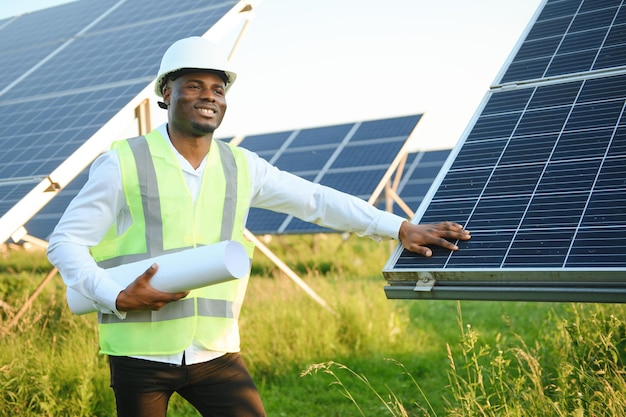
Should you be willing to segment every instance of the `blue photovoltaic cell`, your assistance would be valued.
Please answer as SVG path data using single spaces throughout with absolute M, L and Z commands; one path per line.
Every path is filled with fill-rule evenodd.
M 599 73 L 601 58 L 626 45 L 625 12 L 620 1 L 595 1 L 566 0 L 545 2 L 500 83 L 520 81 L 515 87 L 493 87 L 465 137 L 461 140 L 414 221 L 424 223 L 448 220 L 460 223 L 472 232 L 472 240 L 458 243 L 460 250 L 455 252 L 434 248 L 432 258 L 421 257 L 398 247 L 383 271 L 391 285 L 385 289 L 391 298 L 446 298 L 626 302 L 626 59 L 624 55 L 613 61 L 611 71 Z M 416 292 L 402 283 L 411 280 L 414 286 L 423 277 L 433 277 L 431 289 Z M 547 78 L 559 74 L 559 80 Z
M 373 140 L 379 140 L 383 138 L 406 137 L 414 128 L 421 115 L 409 116 L 397 118 L 393 118 L 370 121 L 363 122 L 352 138 L 350 143 Z
M 0 34 L 4 43 L 0 48 L 2 59 L 2 72 L 6 83 L 14 80 L 37 64 L 51 52 L 73 37 L 86 26 L 86 22 L 91 22 L 111 7 L 111 2 L 77 1 L 62 6 L 50 8 L 46 10 L 0 21 Z
M 347 168 L 351 168 L 363 166 L 375 167 L 379 166 L 385 170 L 390 164 L 381 163 L 381 161 L 393 161 L 398 152 L 406 140 L 406 137 L 401 136 L 399 137 L 385 138 L 377 142 L 373 142 L 365 144 L 350 144 L 346 146 L 342 152 L 333 163 L 332 168 L 337 170 Z
M 334 148 L 341 143 L 353 127 L 353 124 L 340 124 L 342 125 L 337 125 L 322 127 L 311 129 L 304 129 L 298 132 L 290 146 L 297 149 L 303 147 L 326 145 L 330 145 Z
M 308 172 L 315 174 L 322 170 L 326 163 L 333 154 L 335 150 L 331 148 L 326 149 L 316 149 L 308 152 L 304 151 L 286 151 L 280 155 L 275 164 L 280 169 L 291 172 L 299 171 L 301 174 Z
M 279 168 L 304 178 L 368 200 L 388 169 L 403 147 L 422 115 L 414 115 L 400 117 L 274 133 L 246 137 L 241 143 L 242 147 L 253 151 L 274 164 Z M 251 232 L 258 234 L 303 233 L 332 232 L 332 231 L 295 218 L 261 209 L 254 208 L 250 211 L 247 226 Z M 420 152 L 418 158 L 410 156 L 404 170 L 409 175 L 398 189 L 399 194 L 406 184 L 414 189 L 422 181 L 422 190 L 427 189 L 441 166 L 449 150 L 438 152 L 436 157 L 432 157 L 430 152 Z M 410 204 L 418 204 L 422 200 L 412 195 Z M 377 204 L 380 208 L 384 208 L 384 204 Z M 401 213 L 395 206 L 394 211 Z M 426 178 L 419 178 L 422 173 Z M 424 158 L 424 164 L 419 163 Z
M 255 208 L 251 208 L 248 215 L 247 227 L 253 234 L 277 234 L 277 232 L 287 217 L 285 214 L 275 212 L 267 210 Z
M 563 0 L 563 1 L 548 1 L 498 84 L 502 84 L 525 80 L 537 79 L 575 73 L 599 70 L 626 65 L 626 37 L 623 33 L 626 29 L 625 9 L 620 0 L 598 1 Z
M 277 153 L 279 149 L 283 146 L 293 133 L 294 132 L 279 132 L 277 133 L 271 133 L 259 135 L 253 135 L 246 137 L 246 148 L 258 154 L 268 160 Z
M 359 196 L 364 199 L 369 197 L 382 178 L 387 169 L 377 169 L 371 168 L 367 170 L 342 172 L 340 171 L 327 173 L 323 178 L 321 182 L 322 184 L 349 194 Z
M 0 90 L 0 148 L 4 150 L 0 156 L 0 179 L 7 191 L 0 194 L 0 217 L 29 192 L 40 180 L 48 175 L 72 154 L 155 78 L 161 56 L 167 47 L 180 38 L 203 34 L 236 4 L 237 0 L 186 0 L 159 3 L 158 8 L 149 0 L 80 0 L 21 16 L 0 21 L 0 59 L 4 83 Z M 37 237 L 46 238 L 58 220 L 67 202 L 85 180 L 86 172 L 69 185 L 45 208 L 26 225 L 28 232 Z M 39 177 L 30 183 L 24 183 L 22 178 Z

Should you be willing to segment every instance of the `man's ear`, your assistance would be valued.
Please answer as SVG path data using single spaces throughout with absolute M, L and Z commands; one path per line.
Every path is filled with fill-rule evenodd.
M 163 102 L 167 104 L 169 106 L 170 97 L 171 93 L 171 90 L 167 84 L 163 87 L 162 94 L 163 98 Z

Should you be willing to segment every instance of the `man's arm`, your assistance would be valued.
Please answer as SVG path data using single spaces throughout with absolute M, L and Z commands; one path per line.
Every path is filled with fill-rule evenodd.
M 374 238 L 399 239 L 405 248 L 424 256 L 432 256 L 432 251 L 425 245 L 437 245 L 453 250 L 459 248 L 449 241 L 470 239 L 470 234 L 456 223 L 446 222 L 435 224 L 415 225 L 400 216 L 380 210 L 361 199 L 322 185 L 313 183 L 276 168 L 252 152 L 246 151 L 250 168 L 252 197 L 251 206 L 258 207 L 293 215 L 303 220 L 341 231 L 351 232 Z
M 110 278 L 108 273 L 97 265 L 91 256 L 89 249 L 100 241 L 116 218 L 125 200 L 121 186 L 121 182 L 116 154 L 109 152 L 96 159 L 91 167 L 88 181 L 69 205 L 50 237 L 47 255 L 51 263 L 57 267 L 66 285 L 94 302 L 94 307 L 103 312 L 108 313 L 115 311 L 115 297 L 124 288 Z

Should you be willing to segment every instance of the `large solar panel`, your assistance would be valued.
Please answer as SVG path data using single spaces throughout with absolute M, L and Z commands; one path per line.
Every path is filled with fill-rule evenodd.
M 462 224 L 472 232 L 472 240 L 458 243 L 461 250 L 454 252 L 435 248 L 432 258 L 420 257 L 399 247 L 390 258 L 383 272 L 389 284 L 385 290 L 389 298 L 491 299 L 516 300 L 626 302 L 626 50 L 626 8 L 621 1 L 577 0 L 550 1 L 542 3 L 528 30 L 486 97 L 466 132 L 442 170 L 413 221 L 423 223 L 451 220 Z
M 407 146 L 407 141 L 421 118 L 421 114 L 407 116 L 272 133 L 245 137 L 241 142 L 241 146 L 255 152 L 279 168 L 304 178 L 368 200 L 402 150 Z M 298 219 L 288 215 L 252 207 L 246 227 L 255 234 L 289 234 L 327 232 L 333 231 Z M 408 155 L 398 192 L 402 195 L 402 189 L 424 190 L 423 184 L 430 185 L 449 150 L 413 153 Z M 414 193 L 409 201 L 415 205 L 420 197 Z M 380 201 L 376 205 L 384 209 L 384 202 Z M 393 210 L 400 214 L 399 206 L 394 206 Z
M 4 215 L 65 161 L 151 83 L 155 77 L 162 54 L 169 45 L 179 38 L 205 34 L 211 27 L 237 4 L 237 0 L 182 0 L 156 3 L 148 0 L 80 0 L 29 14 L 0 21 L 0 67 L 3 78 L 0 96 L 0 219 L 3 241 L 29 218 L 20 223 L 19 213 L 9 219 Z M 50 204 L 25 225 L 29 233 L 44 240 L 50 232 L 68 200 L 84 182 L 83 174 L 61 191 L 55 204 Z M 77 174 L 92 160 L 83 160 Z M 103 142 L 102 150 L 109 145 Z

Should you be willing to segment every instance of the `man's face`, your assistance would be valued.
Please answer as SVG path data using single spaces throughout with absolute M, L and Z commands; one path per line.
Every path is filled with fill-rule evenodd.
M 198 137 L 211 134 L 218 128 L 222 121 L 227 107 L 225 96 L 225 83 L 219 75 L 209 72 L 195 72 L 180 76 L 174 80 L 170 80 L 163 92 L 164 102 L 168 104 L 168 118 L 171 127 L 182 133 Z

